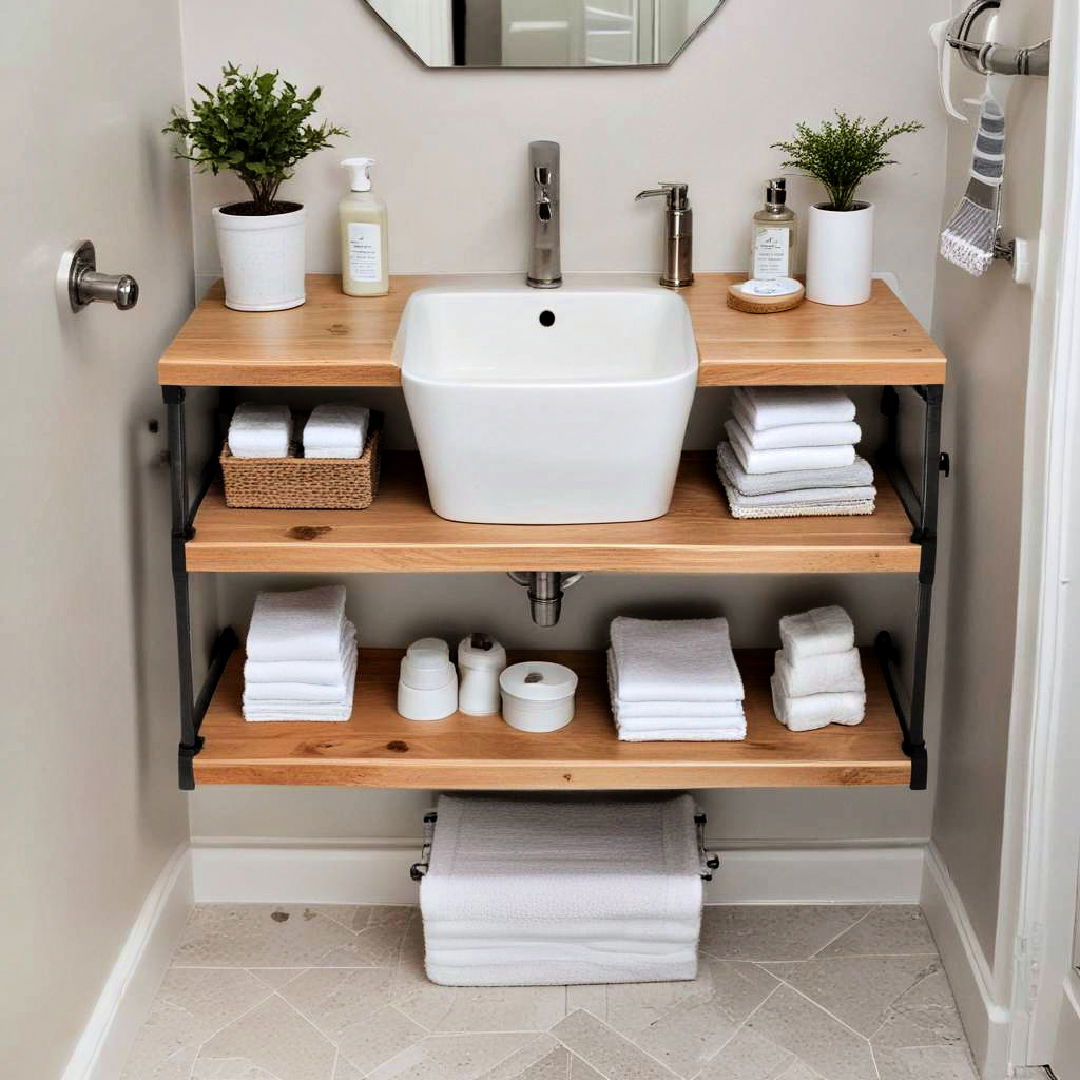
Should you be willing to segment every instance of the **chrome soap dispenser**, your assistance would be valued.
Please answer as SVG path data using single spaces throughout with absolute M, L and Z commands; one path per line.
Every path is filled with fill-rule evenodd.
M 658 188 L 642 191 L 636 196 L 636 200 L 659 196 L 666 197 L 664 252 L 663 269 L 659 281 L 662 286 L 681 289 L 694 283 L 692 250 L 693 240 L 693 213 L 689 199 L 689 184 L 682 181 L 661 181 Z

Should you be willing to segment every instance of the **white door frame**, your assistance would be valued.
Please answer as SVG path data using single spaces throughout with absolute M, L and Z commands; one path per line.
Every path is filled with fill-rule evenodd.
M 1027 396 L 1021 569 L 1016 665 L 1013 690 L 1000 920 L 996 947 L 1000 965 L 1012 964 L 1010 1062 L 1012 1066 L 1052 1064 L 1059 1017 L 1071 971 L 1080 848 L 1080 771 L 1074 767 L 1080 753 L 1080 715 L 1070 699 L 1070 680 L 1075 677 L 1080 640 L 1068 612 L 1078 604 L 1068 577 L 1080 561 L 1080 82 L 1077 77 L 1080 52 L 1080 22 L 1075 3 L 1059 0 L 1055 11 L 1043 214 Z

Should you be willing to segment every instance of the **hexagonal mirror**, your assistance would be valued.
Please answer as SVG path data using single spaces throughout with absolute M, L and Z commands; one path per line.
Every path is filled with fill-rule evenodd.
M 654 66 L 670 64 L 687 46 L 722 5 L 725 0 L 366 0 L 367 4 L 408 49 L 429 67 L 510 68 L 553 68 Z

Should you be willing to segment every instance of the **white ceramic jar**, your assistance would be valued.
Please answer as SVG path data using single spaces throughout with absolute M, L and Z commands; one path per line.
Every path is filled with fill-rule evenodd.
M 425 638 L 412 643 L 402 658 L 398 691 L 398 713 L 409 720 L 430 721 L 443 719 L 458 711 L 458 673 L 449 658 L 449 647 L 443 639 Z
M 227 308 L 244 311 L 267 311 L 289 309 L 305 303 L 305 207 L 293 203 L 296 209 L 285 213 L 270 215 L 226 214 L 227 207 L 217 207 L 212 211 L 225 286 Z
M 852 306 L 866 303 L 872 296 L 874 207 L 870 203 L 858 202 L 851 211 L 837 211 L 825 208 L 830 204 L 820 203 L 810 208 L 807 248 L 807 299 L 816 303 L 835 306 Z
M 472 716 L 496 716 L 500 710 L 500 694 L 499 677 L 507 665 L 505 648 L 489 635 L 476 633 L 463 639 L 458 646 L 458 664 L 460 673 L 459 712 Z
M 571 670 L 556 663 L 544 661 L 533 661 L 515 664 L 505 669 L 500 677 L 503 718 L 509 726 L 524 732 L 543 733 L 557 731 L 570 723 L 574 715 L 574 699 L 579 677 Z

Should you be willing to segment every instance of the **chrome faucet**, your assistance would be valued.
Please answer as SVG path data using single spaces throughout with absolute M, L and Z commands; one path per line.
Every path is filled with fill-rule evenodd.
M 529 144 L 530 170 L 533 187 L 533 230 L 526 284 L 531 287 L 545 289 L 558 288 L 562 285 L 560 231 L 560 145 L 553 141 L 534 141 Z

